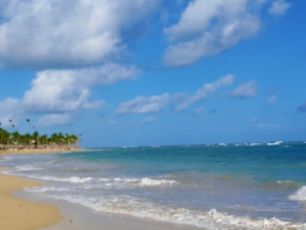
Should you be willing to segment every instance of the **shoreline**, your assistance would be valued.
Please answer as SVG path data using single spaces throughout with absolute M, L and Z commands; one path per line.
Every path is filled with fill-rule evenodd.
M 30 154 L 28 155 L 35 154 L 43 154 L 62 153 L 67 153 L 78 152 L 82 152 L 87 151 L 87 149 L 79 148 L 46 148 L 44 149 L 14 149 L 4 150 L 0 150 L 0 156 L 3 155 L 16 155 L 20 154 L 21 155 L 25 155 Z
M 21 191 L 26 187 L 31 187 L 40 186 L 41 183 L 15 176 L 5 175 L 0 171 L 0 179 L 1 183 L 0 190 L 0 229 L 18 230 L 31 229 L 38 229 L 47 227 L 60 222 L 63 218 L 60 213 L 60 209 L 56 206 L 45 203 L 32 201 L 16 197 L 14 193 Z
M 119 214 L 115 214 L 111 213 L 94 211 L 90 209 L 79 204 L 72 203 L 65 201 L 57 201 L 49 200 L 53 203 L 58 207 L 59 207 L 64 218 L 63 220 L 53 225 L 40 229 L 43 230 L 82 230 L 86 229 L 95 230 L 108 229 L 115 230 L 157 230 L 200 230 L 204 228 L 199 228 L 182 224 L 176 224 L 148 219 L 149 218 L 142 218 Z
M 4 175 L 0 167 L 0 179 L 1 183 L 0 190 L 0 229 L 19 230 L 31 229 L 50 230 L 81 230 L 90 228 L 92 230 L 109 229 L 120 230 L 124 229 L 129 230 L 141 230 L 145 229 L 152 230 L 166 230 L 170 229 L 191 230 L 198 230 L 199 228 L 186 225 L 181 225 L 156 221 L 144 218 L 145 219 L 125 215 L 96 212 L 80 205 L 67 202 L 68 201 L 57 201 L 50 199 L 42 199 L 32 194 L 26 194 L 22 189 L 32 187 L 41 186 L 42 183 L 31 180 L 18 176 Z

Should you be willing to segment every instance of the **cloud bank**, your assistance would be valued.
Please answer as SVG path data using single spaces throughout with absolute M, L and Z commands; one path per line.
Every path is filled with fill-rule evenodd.
M 89 65 L 101 63 L 118 57 L 126 47 L 124 39 L 127 32 L 149 15 L 158 7 L 160 1 L 152 0 L 127 0 L 123 1 L 119 0 L 67 0 L 63 1 L 53 0 L 0 0 L 0 58 L 2 65 L 32 67 L 38 66 L 47 67 L 56 67 Z

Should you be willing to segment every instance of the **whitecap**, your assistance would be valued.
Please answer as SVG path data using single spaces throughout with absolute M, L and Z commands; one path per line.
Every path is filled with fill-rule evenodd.
M 38 171 L 43 170 L 42 168 L 33 166 L 34 165 L 23 165 L 15 167 L 15 170 L 19 172 L 32 171 Z
M 23 189 L 27 192 L 40 193 L 51 192 L 63 192 L 70 191 L 70 189 L 68 188 L 63 187 L 49 186 L 40 186 L 42 187 L 37 187 L 27 188 Z
M 47 176 L 29 175 L 25 175 L 28 177 L 34 179 L 42 180 L 47 181 L 64 182 L 66 182 L 74 184 L 82 184 L 88 182 L 90 182 L 94 179 L 91 177 L 79 177 L 75 176 L 69 177 L 61 177 Z
M 260 143 L 250 143 L 249 146 L 254 147 L 255 146 L 259 146 L 263 144 Z
M 283 141 L 278 141 L 274 142 L 268 142 L 267 145 L 270 146 L 276 146 L 280 145 L 284 143 Z
M 172 186 L 176 184 L 178 184 L 178 182 L 174 180 L 163 179 L 147 178 L 149 177 L 139 178 L 122 178 L 118 177 L 116 178 L 99 178 L 100 181 L 105 183 L 105 185 L 110 186 L 130 186 L 149 187 L 157 187 Z
M 298 201 L 306 202 L 306 186 L 303 186 L 294 193 L 289 196 L 289 199 L 293 200 Z

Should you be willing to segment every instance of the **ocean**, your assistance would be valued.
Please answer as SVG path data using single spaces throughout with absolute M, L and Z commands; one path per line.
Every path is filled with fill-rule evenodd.
M 104 213 L 117 214 L 163 222 L 196 227 L 206 229 L 306 229 L 306 143 L 300 142 L 289 143 L 285 142 L 269 143 L 229 144 L 204 145 L 108 148 L 94 149 L 80 153 L 17 156 L 11 155 L 0 158 L 0 167 L 5 168 L 5 174 L 21 176 L 45 182 L 43 186 L 25 189 L 25 192 L 50 199 L 70 202 L 90 209 L 97 213 Z

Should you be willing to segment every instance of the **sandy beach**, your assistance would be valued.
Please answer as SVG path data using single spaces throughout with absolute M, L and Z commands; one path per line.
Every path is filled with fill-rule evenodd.
M 192 230 L 197 229 L 189 227 L 138 219 L 119 215 L 113 215 L 97 213 L 91 211 L 83 207 L 65 202 L 53 202 L 54 206 L 44 203 L 34 201 L 32 196 L 30 200 L 26 195 L 25 199 L 17 198 L 15 195 L 16 192 L 20 192 L 24 188 L 40 186 L 40 183 L 14 176 L 9 176 L 0 174 L 0 204 L 0 229 L 9 230 L 34 230 L 38 229 L 47 230 L 80 230 L 87 229 L 90 223 L 91 230 L 108 229 L 115 229 L 140 230 L 144 229 L 153 230 L 165 230 L 169 229 Z M 59 213 L 63 213 L 63 216 Z
M 23 149 L 19 150 L 15 149 L 7 150 L 0 150 L 0 156 L 3 155 L 7 155 L 14 154 L 12 155 L 19 154 L 23 155 L 30 154 L 46 154 L 59 153 L 76 152 L 81 152 L 86 151 L 86 149 L 76 148 L 46 148 L 44 149 Z
M 53 224 L 61 220 L 62 218 L 59 212 L 58 208 L 50 205 L 41 203 L 28 201 L 15 197 L 14 193 L 21 190 L 25 187 L 29 187 L 38 186 L 39 183 L 17 177 L 13 176 L 9 176 L 0 174 L 0 229 L 7 230 L 26 230 L 39 229 Z

